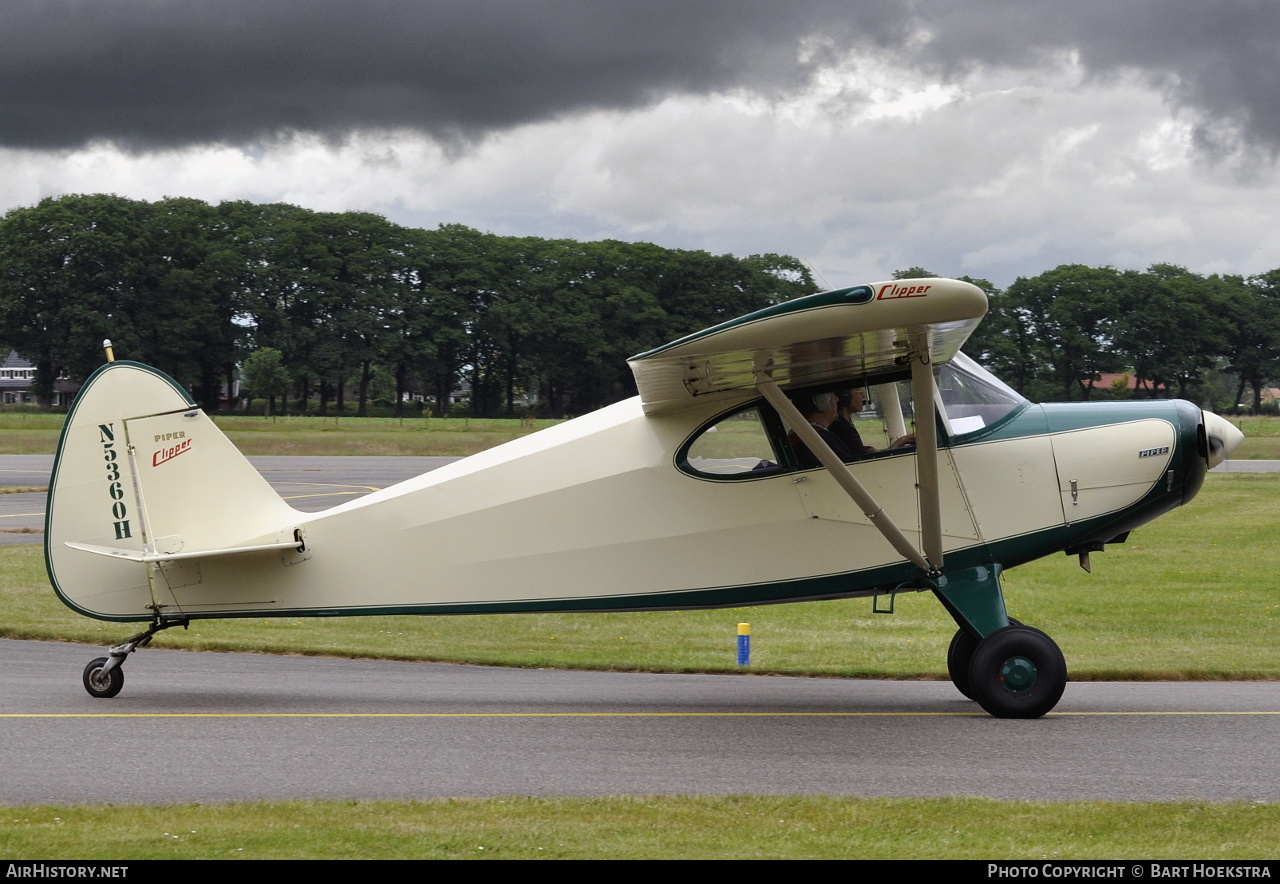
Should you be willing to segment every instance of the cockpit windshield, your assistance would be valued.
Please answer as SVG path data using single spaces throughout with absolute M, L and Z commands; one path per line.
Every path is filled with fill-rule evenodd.
M 952 436 L 956 436 L 974 432 L 998 421 L 1028 401 L 965 354 L 958 353 L 938 370 L 937 387 Z

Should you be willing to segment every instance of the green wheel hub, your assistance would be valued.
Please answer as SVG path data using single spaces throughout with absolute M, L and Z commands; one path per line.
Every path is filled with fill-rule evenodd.
M 1012 656 L 1005 660 L 1000 669 L 1000 681 L 1005 690 L 1011 693 L 1020 694 L 1030 691 L 1038 683 L 1038 673 L 1035 664 L 1029 659 L 1023 656 Z

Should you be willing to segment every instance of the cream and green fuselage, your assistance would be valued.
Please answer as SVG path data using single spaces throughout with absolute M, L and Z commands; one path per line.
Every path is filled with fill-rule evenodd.
M 147 366 L 113 362 L 89 379 L 66 423 L 55 466 L 48 508 L 46 545 L 49 576 L 61 599 L 80 613 L 107 620 L 183 618 L 654 609 L 765 603 L 922 588 L 920 569 L 901 558 L 826 471 L 783 469 L 724 482 L 682 471 L 676 455 L 691 436 L 727 410 L 722 401 L 649 415 L 636 398 L 488 451 L 322 513 L 299 513 L 286 504 L 174 382 Z M 1056 551 L 1093 549 L 1194 496 L 1207 467 L 1198 440 L 1201 412 L 1185 401 L 1105 405 L 1025 405 L 995 424 L 939 448 L 939 483 L 945 566 L 932 585 L 960 622 L 984 635 L 1006 624 L 996 578 L 1000 570 Z M 849 465 L 910 540 L 919 542 L 916 453 L 909 449 Z

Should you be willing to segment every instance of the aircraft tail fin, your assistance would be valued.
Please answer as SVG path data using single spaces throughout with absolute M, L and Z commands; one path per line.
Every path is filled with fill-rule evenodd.
M 52 585 L 67 604 L 93 617 L 128 620 L 149 618 L 156 604 L 150 585 L 149 562 L 264 549 L 297 537 L 299 513 L 289 507 L 178 384 L 154 368 L 130 362 L 112 362 L 93 373 L 80 392 L 64 425 L 51 477 L 46 516 L 46 560 Z

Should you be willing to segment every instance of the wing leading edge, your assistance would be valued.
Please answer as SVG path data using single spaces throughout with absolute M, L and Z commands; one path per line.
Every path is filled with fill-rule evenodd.
M 760 310 L 696 333 L 629 359 L 646 415 L 666 414 L 711 401 L 745 400 L 757 396 L 757 372 L 764 369 L 783 390 L 827 383 L 874 381 L 875 376 L 902 372 L 923 337 L 933 366 L 950 360 L 985 316 L 988 301 L 980 288 L 952 279 L 908 279 L 823 292 Z

